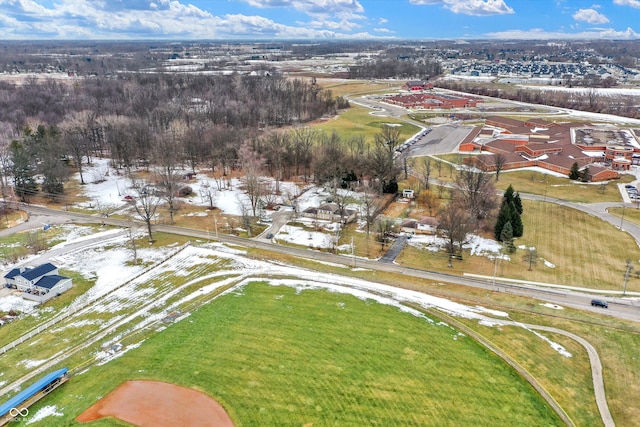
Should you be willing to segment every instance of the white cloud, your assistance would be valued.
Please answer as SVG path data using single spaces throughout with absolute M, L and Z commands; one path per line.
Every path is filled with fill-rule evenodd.
M 390 33 L 388 34 L 395 32 L 391 30 L 386 28 L 375 28 L 374 31 L 382 33 Z
M 358 0 L 243 0 L 252 6 L 260 8 L 292 8 L 311 16 L 340 17 L 338 18 L 362 16 L 364 9 Z
M 635 8 L 640 8 L 640 0 L 614 0 L 614 3 L 618 5 L 625 6 L 629 6 Z
M 352 21 L 363 20 L 367 18 L 363 15 L 364 9 L 358 0 L 240 0 L 246 2 L 253 7 L 262 8 L 285 8 L 294 9 L 314 18 L 310 23 L 302 25 L 309 25 L 315 28 L 323 28 L 331 30 L 337 30 L 350 31 L 356 28 L 360 28 L 360 25 Z
M 457 14 L 463 14 L 475 16 L 482 16 L 506 14 L 510 14 L 514 13 L 514 10 L 506 4 L 504 0 L 410 0 L 410 3 L 417 5 L 431 5 L 442 4 L 446 10 L 448 9 Z
M 498 32 L 494 32 L 485 34 L 487 37 L 497 39 L 542 40 L 559 39 L 594 39 L 617 40 L 631 40 L 640 39 L 640 34 L 636 32 L 631 28 L 628 28 L 624 31 L 617 31 L 613 29 L 602 29 L 590 31 L 585 31 L 577 33 L 553 32 L 548 32 L 541 29 L 521 30 L 511 30 Z
M 350 31 L 356 28 L 360 28 L 359 24 L 350 21 L 344 20 L 340 21 L 320 20 L 315 20 L 308 23 L 314 28 L 326 28 L 336 30 Z
M 189 39 L 244 38 L 267 36 L 281 38 L 376 38 L 368 33 L 348 34 L 348 32 L 360 26 L 344 18 L 333 20 L 318 14 L 314 25 L 306 24 L 299 26 L 285 25 L 264 17 L 235 14 L 216 16 L 183 0 L 57 0 L 50 8 L 31 0 L 0 0 L 0 26 L 4 39 L 139 39 L 143 38 L 162 39 L 176 38 Z M 362 11 L 361 5 L 355 0 L 286 1 L 282 0 L 281 4 L 307 5 L 309 10 L 319 11 L 324 7 L 343 5 L 343 11 Z M 275 5 L 278 1 L 270 0 L 262 3 Z M 361 16 L 350 16 L 356 19 L 365 19 Z
M 386 24 L 388 21 L 388 19 L 384 18 L 379 18 L 379 21 L 378 21 L 380 25 Z
M 573 14 L 573 18 L 577 21 L 583 21 L 592 24 L 601 24 L 608 23 L 609 19 L 604 15 L 600 13 L 593 9 L 580 9 Z

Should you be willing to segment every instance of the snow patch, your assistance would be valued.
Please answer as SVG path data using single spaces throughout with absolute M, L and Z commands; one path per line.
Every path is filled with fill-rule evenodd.
M 547 303 L 541 304 L 542 306 L 558 310 L 562 310 L 565 308 L 563 307 L 555 304 Z
M 42 420 L 47 417 L 52 416 L 62 416 L 65 414 L 58 412 L 57 405 L 49 405 L 39 409 L 34 415 L 30 416 L 26 424 L 28 425 Z

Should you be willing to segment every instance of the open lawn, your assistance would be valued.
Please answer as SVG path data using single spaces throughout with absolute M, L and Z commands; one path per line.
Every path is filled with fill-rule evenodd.
M 324 89 L 330 90 L 334 96 L 344 96 L 358 94 L 363 95 L 389 91 L 390 92 L 396 92 L 401 87 L 401 83 L 388 83 L 374 82 L 365 80 L 337 79 L 328 79 L 318 78 L 316 83 Z
M 409 138 L 418 132 L 420 128 L 397 119 L 386 117 L 381 117 L 369 114 L 373 110 L 356 105 L 353 106 L 336 117 L 327 121 L 319 122 L 311 126 L 316 129 L 321 130 L 329 134 L 335 131 L 344 141 L 354 137 L 362 137 L 371 144 L 375 135 L 380 133 L 383 126 L 387 124 L 399 125 L 401 130 L 400 139 L 404 140 Z
M 582 183 L 571 181 L 567 178 L 562 178 L 533 171 L 509 171 L 503 172 L 499 175 L 499 181 L 495 184 L 498 189 L 505 190 L 510 183 L 516 191 L 523 193 L 530 193 L 580 203 L 613 202 L 621 202 L 622 198 L 620 193 L 616 184 L 630 182 L 635 179 L 632 175 L 622 174 L 620 178 L 621 179 L 607 183 Z
M 616 184 L 631 182 L 636 178 L 632 175 L 622 174 L 618 180 L 601 183 L 582 183 L 570 180 L 566 177 L 560 177 L 532 170 L 511 170 L 500 172 L 498 181 L 493 180 L 497 189 L 504 190 L 511 184 L 516 191 L 523 193 L 528 193 L 581 203 L 612 202 L 621 202 L 622 198 Z M 434 156 L 455 164 L 461 164 L 465 158 L 473 156 L 468 154 L 454 153 Z M 451 180 L 449 170 L 443 166 L 441 179 Z M 433 178 L 438 177 L 433 173 Z
M 613 226 L 597 218 L 573 209 L 550 203 L 535 202 L 523 200 L 524 212 L 522 217 L 524 225 L 524 236 L 515 241 L 516 246 L 535 247 L 538 255 L 536 263 L 529 272 L 528 263 L 523 260 L 525 249 L 521 248 L 509 255 L 510 259 L 498 260 L 497 264 L 487 257 L 471 256 L 466 252 L 463 261 L 454 260 L 452 269 L 448 267 L 448 259 L 444 252 L 434 252 L 407 246 L 396 261 L 403 265 L 458 274 L 471 273 L 492 276 L 496 270 L 498 277 L 559 284 L 596 289 L 606 289 L 621 290 L 626 259 L 640 259 L 640 250 L 632 237 Z M 628 282 L 627 291 L 640 291 L 640 280 L 632 276 Z
M 351 296 L 318 290 L 298 291 L 294 288 L 254 283 L 203 306 L 188 318 L 149 338 L 139 347 L 108 363 L 76 376 L 33 409 L 55 403 L 63 416 L 45 418 L 39 425 L 75 425 L 73 419 L 85 409 L 124 381 L 132 379 L 156 379 L 204 391 L 222 404 L 238 426 L 289 425 L 428 425 L 545 426 L 562 424 L 531 387 L 500 360 L 473 341 L 447 326 L 401 312 L 397 308 L 359 300 Z M 111 425 L 104 420 L 95 425 Z
M 608 211 L 611 214 L 619 217 L 621 221 L 623 230 L 625 222 L 630 222 L 637 225 L 640 225 L 640 208 L 637 207 L 635 203 L 634 203 L 633 207 L 617 208 L 609 208 Z
M 463 321 L 464 323 L 507 354 L 515 360 L 540 382 L 561 406 L 577 426 L 594 426 L 603 425 L 597 406 L 593 397 L 593 384 L 589 359 L 585 349 L 578 343 L 564 336 L 545 332 L 540 333 L 556 343 L 560 343 L 571 355 L 571 357 L 559 356 L 557 352 L 549 346 L 543 349 L 539 344 L 540 338 L 529 331 L 522 328 L 511 326 L 500 326 L 487 327 L 471 321 Z M 567 376 L 568 371 L 573 374 Z
M 640 396 L 640 359 L 637 355 L 637 350 L 640 346 L 640 336 L 635 323 L 619 321 L 621 325 L 615 325 L 615 321 L 604 324 L 600 316 L 594 321 L 576 321 L 563 318 L 566 310 L 556 311 L 556 316 L 537 316 L 522 313 L 517 316 L 519 321 L 557 327 L 574 333 L 587 339 L 597 350 L 603 365 L 603 374 L 609 407 L 617 426 L 635 426 L 640 416 L 640 405 L 629 403 L 629 396 Z M 523 365 L 539 379 L 547 389 L 553 392 L 557 399 L 578 425 L 600 425 L 594 417 L 592 422 L 589 417 L 593 417 L 592 410 L 584 406 L 584 413 L 576 407 L 572 409 L 573 405 L 583 399 L 592 392 L 592 385 L 586 383 L 584 377 L 590 378 L 589 372 L 580 372 L 576 369 L 565 372 L 550 359 L 541 364 L 538 356 L 542 354 L 537 350 L 536 357 L 532 359 L 530 350 L 525 350 L 523 358 L 518 358 Z M 494 343 L 499 342 L 501 348 L 512 355 L 520 353 L 518 340 L 513 340 L 510 334 L 496 331 L 487 331 Z M 584 357 L 569 346 L 570 339 L 552 336 L 553 340 L 561 343 L 573 352 L 574 357 Z M 467 322 L 473 329 L 478 330 L 482 326 Z M 576 360 L 576 365 L 583 363 Z M 555 371 L 552 377 L 548 374 Z M 561 394 L 556 394 L 557 389 Z

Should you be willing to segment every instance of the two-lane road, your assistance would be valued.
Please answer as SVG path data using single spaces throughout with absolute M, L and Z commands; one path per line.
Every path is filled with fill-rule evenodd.
M 640 303 L 627 299 L 606 299 L 611 302 L 608 309 L 594 309 L 590 304 L 591 299 L 602 297 L 583 291 L 579 292 L 563 289 L 551 289 L 546 287 L 527 284 L 503 283 L 499 281 L 480 279 L 400 266 L 392 263 L 382 263 L 375 260 L 358 259 L 358 267 L 415 277 L 431 281 L 456 284 L 485 289 L 492 292 L 505 292 L 532 298 L 551 303 L 595 312 L 633 321 L 640 322 L 640 308 L 636 305 Z M 297 257 L 306 258 L 349 266 L 354 262 L 351 257 L 327 253 L 314 250 L 277 245 L 263 238 L 250 239 L 224 234 L 218 234 L 217 240 L 231 244 L 277 252 Z M 112 218 L 107 218 L 45 208 L 40 206 L 25 205 L 21 207 L 34 215 L 42 217 L 51 217 L 53 222 L 67 222 L 71 221 L 101 223 L 125 227 L 142 227 L 142 222 Z M 211 239 L 211 234 L 205 231 L 166 225 L 155 225 L 154 230 L 203 239 Z

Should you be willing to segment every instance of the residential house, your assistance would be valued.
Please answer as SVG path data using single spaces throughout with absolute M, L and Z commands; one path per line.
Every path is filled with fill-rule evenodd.
M 27 299 L 44 302 L 68 290 L 72 287 L 72 279 L 58 274 L 58 268 L 49 262 L 35 267 L 24 267 L 14 268 L 5 275 L 5 286 L 23 292 L 22 296 Z
M 325 203 L 317 207 L 309 207 L 302 212 L 303 216 L 320 220 L 340 222 L 347 224 L 353 221 L 357 218 L 357 210 L 345 208 L 340 209 L 339 205 L 335 203 Z
M 408 218 L 402 221 L 400 225 L 401 230 L 406 233 L 411 234 L 420 234 L 435 235 L 437 232 L 438 222 L 436 218 L 432 217 L 423 217 L 419 219 Z

